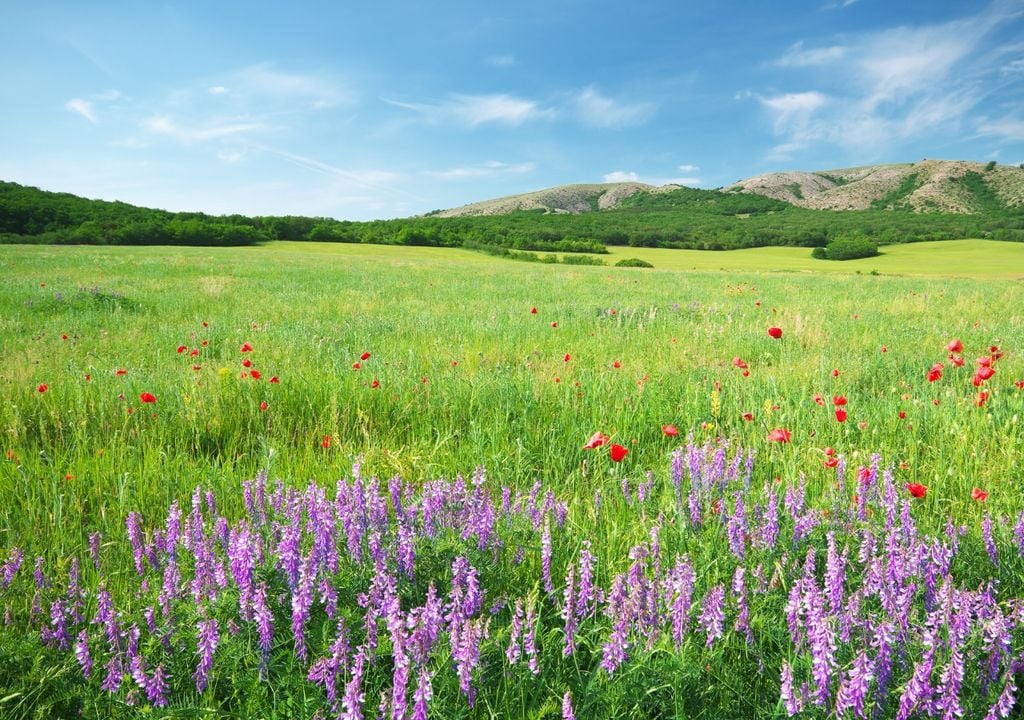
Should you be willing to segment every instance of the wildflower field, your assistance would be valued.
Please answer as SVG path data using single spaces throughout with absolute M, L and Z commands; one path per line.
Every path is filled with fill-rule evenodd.
M 475 718 L 1007 718 L 1020 711 L 1024 669 L 1024 283 L 1008 274 L 1024 248 L 1007 244 L 1001 267 L 929 264 L 924 245 L 900 248 L 900 269 L 927 268 L 928 275 L 889 276 L 884 256 L 854 272 L 680 271 L 512 263 L 460 250 L 276 243 L 252 248 L 3 247 L 0 264 L 0 717 Z

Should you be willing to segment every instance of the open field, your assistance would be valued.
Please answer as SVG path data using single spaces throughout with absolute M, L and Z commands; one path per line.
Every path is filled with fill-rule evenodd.
M 641 257 L 656 270 L 515 263 L 462 250 L 300 243 L 248 248 L 4 247 L 0 250 L 0 562 L 13 579 L 0 584 L 0 605 L 12 618 L 0 632 L 0 717 L 78 711 L 89 717 L 134 717 L 162 704 L 147 688 L 160 667 L 170 675 L 170 712 L 301 718 L 332 710 L 330 682 L 306 678 L 315 659 L 331 658 L 338 618 L 327 618 L 332 586 L 352 647 L 334 667 L 339 697 L 357 676 L 371 717 L 383 691 L 396 708 L 398 671 L 405 667 L 409 698 L 424 675 L 433 679 L 430 717 L 558 717 L 568 690 L 580 717 L 782 717 L 799 704 L 808 718 L 830 716 L 857 663 L 875 662 L 869 705 L 894 716 L 918 672 L 935 688 L 956 652 L 969 663 L 959 701 L 980 717 L 1021 674 L 1024 578 L 1024 427 L 1024 245 L 1020 244 L 964 241 L 885 247 L 880 258 L 836 263 L 812 260 L 807 249 L 775 248 L 714 253 L 612 247 L 610 259 Z M 275 627 L 272 646 L 263 650 L 232 551 L 252 531 L 256 580 L 264 584 Z M 399 629 L 412 608 L 428 604 L 433 580 L 447 618 L 432 652 L 419 657 Z M 209 688 L 197 691 L 197 623 L 220 621 Z M 76 597 L 87 620 L 96 615 L 101 580 L 123 614 L 112 642 L 99 624 L 72 621 Z M 314 515 L 334 517 L 343 559 L 318 555 Z M 85 629 L 98 666 L 89 680 L 58 633 L 68 625 L 68 645 Z M 567 603 L 590 550 L 599 594 Z M 269 472 L 268 500 L 246 503 L 240 487 L 262 470 Z M 891 622 L 889 677 L 882 683 L 877 627 Z M 107 693 L 99 664 L 123 662 L 124 689 Z M 469 602 L 465 567 L 451 570 L 458 557 L 476 567 L 482 600 Z M 184 513 L 182 544 L 168 543 L 172 502 Z M 516 627 L 537 619 L 536 637 L 514 653 Z M 380 644 L 370 647 L 367 615 L 378 603 Z M 68 588 L 71 556 L 79 556 L 82 591 Z M 779 695 L 788 667 L 796 675 L 796 700 Z M 415 573 L 400 549 L 399 537 L 415 538 Z M 131 622 L 142 628 L 142 650 L 128 651 Z M 270 499 L 275 478 L 298 494 Z M 927 668 L 930 627 L 943 637 Z M 90 534 L 102 544 L 98 570 L 90 560 Z M 191 500 L 195 487 L 211 490 L 217 501 Z M 429 483 L 462 474 L 466 488 Z M 596 431 L 609 439 L 590 451 L 582 447 Z M 45 577 L 38 589 L 31 568 L 39 555 Z M 476 637 L 477 664 L 460 659 Z M 682 612 L 688 568 L 697 576 Z M 134 511 L 141 514 L 139 534 L 125 527 Z M 614 444 L 629 451 L 619 462 L 608 451 Z M 782 527 L 769 530 L 773 501 Z M 425 508 L 441 496 L 437 521 Z M 25 555 L 16 575 L 11 547 Z M 714 621 L 717 592 L 725 621 Z M 982 366 L 995 372 L 972 384 Z M 965 530 L 947 535 L 947 519 Z M 627 658 L 614 662 L 619 639 Z M 788 442 L 768 440 L 785 428 Z

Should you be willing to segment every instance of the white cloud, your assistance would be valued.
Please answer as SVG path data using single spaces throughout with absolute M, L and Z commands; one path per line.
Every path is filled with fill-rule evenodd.
M 602 182 L 607 183 L 614 183 L 633 182 L 646 184 L 654 186 L 672 185 L 697 186 L 703 182 L 700 178 L 692 177 L 676 177 L 672 178 L 654 177 L 642 177 L 638 173 L 631 171 L 613 171 L 602 176 Z
M 518 175 L 530 173 L 536 168 L 536 163 L 530 162 L 515 164 L 508 164 L 497 161 L 492 161 L 479 165 L 456 167 L 439 171 L 426 171 L 422 174 L 442 180 L 462 180 L 477 179 L 502 175 Z
M 228 93 L 228 88 L 221 85 L 215 85 L 217 86 L 212 86 L 207 89 L 207 92 L 212 95 L 219 95 Z
M 354 91 L 344 83 L 337 79 L 312 73 L 289 72 L 278 70 L 269 63 L 259 63 L 241 69 L 229 75 L 227 85 L 217 85 L 210 89 L 231 87 L 246 95 L 270 97 L 280 101 L 301 102 L 312 108 L 324 108 L 353 103 L 357 100 Z
M 641 182 L 639 175 L 635 172 L 613 171 L 602 176 L 602 182 L 607 183 L 632 182 Z
M 689 164 L 678 165 L 678 171 L 685 173 L 691 173 L 699 171 L 700 167 L 695 165 Z
M 1000 68 L 1000 75 L 1006 75 L 1024 73 L 1024 59 L 1016 59 L 1006 64 Z
M 256 145 L 254 148 L 278 157 L 288 162 L 304 169 L 331 177 L 344 182 L 347 187 L 352 185 L 392 195 L 400 195 L 419 201 L 419 197 L 393 186 L 393 184 L 403 178 L 400 174 L 385 170 L 348 170 L 316 159 L 263 145 Z
M 1019 3 L 995 2 L 980 13 L 941 24 L 897 27 L 871 33 L 844 36 L 843 46 L 823 42 L 806 48 L 802 42 L 790 47 L 774 65 L 814 71 L 813 83 L 824 89 L 766 96 L 753 93 L 738 93 L 736 98 L 755 97 L 770 116 L 776 141 L 765 158 L 774 162 L 790 159 L 793 154 L 821 142 L 846 148 L 864 160 L 884 156 L 893 145 L 941 131 L 956 134 L 975 124 L 969 118 L 986 96 L 981 89 L 990 85 L 986 80 L 998 74 L 1007 75 L 1017 71 L 1014 62 L 1006 63 L 1018 50 L 1017 45 L 991 46 L 991 34 L 1022 13 Z M 1006 121 L 979 126 L 978 132 L 1014 138 L 1014 123 Z M 828 64 L 828 77 L 822 74 L 821 67 Z
M 261 124 L 253 122 L 226 122 L 212 123 L 201 127 L 181 125 L 170 118 L 162 115 L 156 115 L 142 121 L 142 127 L 150 133 L 158 135 L 166 135 L 186 144 L 222 139 L 248 134 L 263 128 Z
M 80 98 L 75 98 L 64 103 L 67 109 L 80 115 L 90 122 L 95 124 L 98 120 L 91 102 Z
M 829 99 L 817 90 L 797 93 L 789 93 L 772 97 L 758 97 L 760 103 L 774 115 L 774 125 L 776 132 L 783 132 L 804 126 L 809 122 L 814 113 L 824 106 Z
M 497 67 L 510 67 L 517 64 L 516 58 L 512 55 L 505 54 L 503 55 L 490 55 L 484 59 L 484 63 Z
M 588 87 L 576 94 L 573 102 L 577 114 L 583 123 L 595 127 L 616 128 L 642 124 L 656 111 L 653 103 L 645 102 L 626 104 L 603 95 L 592 87 Z
M 448 106 L 449 111 L 465 123 L 472 127 L 491 122 L 517 126 L 542 114 L 541 108 L 535 102 L 504 94 L 495 94 L 491 95 L 455 95 Z
M 991 136 L 997 136 L 1012 141 L 1024 141 L 1024 120 L 1009 118 L 1004 118 L 996 120 L 991 120 L 986 118 L 982 118 L 977 125 L 977 132 L 982 135 Z
M 541 107 L 537 102 L 505 94 L 470 95 L 462 94 L 453 94 L 444 102 L 437 104 L 423 104 L 384 99 L 387 103 L 419 114 L 425 122 L 433 124 L 454 123 L 472 128 L 489 123 L 494 123 L 516 127 L 528 121 L 552 116 L 552 112 Z
M 787 52 L 774 63 L 778 67 L 804 67 L 821 65 L 836 62 L 843 59 L 848 49 L 843 46 L 832 46 L 804 49 L 802 40 L 791 46 Z

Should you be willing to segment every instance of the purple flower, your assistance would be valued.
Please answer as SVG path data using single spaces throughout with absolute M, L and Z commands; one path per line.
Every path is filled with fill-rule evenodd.
M 803 602 L 806 619 L 807 632 L 812 660 L 812 675 L 815 685 L 815 704 L 821 707 L 826 707 L 831 696 L 831 684 L 835 667 L 835 657 L 836 647 L 834 634 L 825 615 L 821 594 L 813 577 L 804 577 L 803 582 L 804 587 Z
M 523 606 L 523 602 L 521 598 L 517 598 L 514 607 L 510 628 L 510 636 L 505 655 L 510 665 L 514 665 L 519 661 L 522 650 L 522 641 L 521 637 L 524 614 Z
M 549 596 L 554 596 L 554 591 L 551 569 L 551 558 L 552 554 L 551 541 L 550 524 L 549 520 L 545 518 L 543 531 L 541 541 L 541 551 L 542 573 L 544 588 Z
M 691 608 L 695 577 L 692 565 L 687 555 L 681 558 L 677 557 L 676 564 L 670 574 L 668 589 L 672 593 L 670 614 L 672 621 L 672 634 L 674 643 L 677 650 L 681 647 L 689 625 L 689 615 Z
M 525 630 L 523 644 L 523 653 L 526 657 L 529 670 L 535 675 L 539 675 L 538 652 L 536 642 L 539 618 L 536 607 L 536 597 L 532 594 L 526 607 Z
M 362 691 L 362 683 L 366 659 L 366 646 L 360 646 L 357 650 L 351 671 L 350 678 L 345 687 L 345 692 L 342 702 L 343 712 L 340 717 L 344 720 L 363 720 L 362 709 L 365 695 Z
M 91 677 L 93 662 L 90 652 L 88 641 L 88 633 L 86 629 L 82 629 L 78 635 L 76 641 L 74 648 L 74 654 L 81 668 L 83 676 L 87 679 Z
M 630 627 L 630 618 L 628 614 L 621 611 L 615 619 L 612 632 L 602 649 L 602 659 L 599 666 L 611 675 L 627 658 L 628 638 Z
M 312 552 L 303 559 L 301 567 L 299 583 L 291 598 L 292 616 L 292 627 L 296 655 L 305 663 L 308 658 L 308 650 L 305 638 L 305 629 L 313 599 L 314 579 L 315 571 L 312 566 L 313 565 Z
M 788 716 L 792 717 L 801 711 L 803 706 L 802 699 L 800 696 L 794 693 L 793 680 L 793 672 L 791 663 L 787 661 L 783 663 L 781 671 L 780 695 L 786 709 Z
M 562 701 L 562 716 L 563 720 L 576 720 L 572 700 L 571 692 L 567 690 L 564 695 Z
M 472 620 L 467 620 L 454 630 L 455 637 L 453 637 L 454 657 L 460 689 L 466 697 L 470 708 L 474 705 L 476 690 L 472 685 L 472 674 L 480 662 L 480 641 L 488 635 L 488 620 L 484 618 L 479 618 Z M 526 651 L 529 657 L 529 646 Z M 528 629 L 528 639 L 530 634 Z
M 259 675 L 261 680 L 265 680 L 269 659 L 270 651 L 272 647 L 273 623 L 272 614 L 267 604 L 266 592 L 267 592 L 265 583 L 261 581 L 256 587 L 253 599 L 253 615 L 258 627 L 259 644 L 261 655 Z
M 737 609 L 737 616 L 734 625 L 734 629 L 738 632 L 744 632 L 748 643 L 753 642 L 753 637 L 749 622 L 749 606 L 745 578 L 745 567 L 741 566 L 737 566 L 734 572 L 732 584 L 732 591 L 736 601 Z
M 163 670 L 162 665 L 158 665 L 154 670 L 152 676 L 147 677 L 144 683 L 144 689 L 146 693 L 147 699 L 154 707 L 165 707 L 168 703 L 167 694 L 169 690 L 166 676 Z
M 112 694 L 117 692 L 120 688 L 123 676 L 123 667 L 121 661 L 121 656 L 118 654 L 113 654 L 108 661 L 105 667 L 106 671 L 106 675 L 101 687 L 104 691 Z
M 727 533 L 729 549 L 738 559 L 743 560 L 746 549 L 746 543 L 748 532 L 747 527 L 745 506 L 741 492 L 735 492 L 735 499 L 734 512 L 729 516 L 727 526 Z
M 198 627 L 197 653 L 200 657 L 199 663 L 193 675 L 198 693 L 203 693 L 207 686 L 208 676 L 213 664 L 213 656 L 219 641 L 218 625 L 216 619 L 199 620 Z
M 709 649 L 713 644 L 714 640 L 722 637 L 724 617 L 723 607 L 725 590 L 721 584 L 717 584 L 707 592 L 702 603 L 702 609 L 697 621 L 699 626 L 705 631 L 707 637 L 706 644 Z
M 986 511 L 982 524 L 982 534 L 986 550 L 993 564 L 998 566 L 998 558 L 996 545 L 992 533 L 992 519 L 990 514 Z
M 129 513 L 126 519 L 126 527 L 130 544 L 132 548 L 136 572 L 140 576 L 144 575 L 143 556 L 144 550 L 141 529 L 141 515 L 134 511 Z
M 9 553 L 9 558 L 0 569 L 0 585 L 3 589 L 7 589 L 21 566 L 23 559 L 23 551 L 17 547 L 12 547 Z
M 594 586 L 594 566 L 597 558 L 590 552 L 591 544 L 589 540 L 584 540 L 578 561 L 578 588 L 575 598 L 575 613 L 580 618 L 586 617 L 595 607 L 596 594 Z
M 862 651 L 854 661 L 853 667 L 845 674 L 840 683 L 836 698 L 835 711 L 835 717 L 843 717 L 849 710 L 855 717 L 863 719 L 865 715 L 865 702 L 873 674 L 873 665 L 866 653 Z
M 422 667 L 419 672 L 417 686 L 414 692 L 414 699 L 412 720 L 427 720 L 428 716 L 428 704 L 432 697 L 431 676 L 426 667 Z
M 101 546 L 102 534 L 99 532 L 94 532 L 89 534 L 89 548 L 90 556 L 94 564 L 94 568 L 98 571 L 100 570 L 101 562 Z
M 49 582 L 43 571 L 44 563 L 44 559 L 42 556 L 38 556 L 35 561 L 34 572 L 34 580 L 36 588 L 42 589 L 48 586 Z
M 842 609 L 844 598 L 845 571 L 848 558 L 848 549 L 844 547 L 842 555 L 838 555 L 834 532 L 830 531 L 827 534 L 827 552 L 825 578 L 825 584 L 830 614 L 838 615 Z
M 896 716 L 896 720 L 908 720 L 916 709 L 921 706 L 925 706 L 930 700 L 934 691 L 929 681 L 933 665 L 935 652 L 933 634 L 926 629 L 926 637 L 923 641 L 926 647 L 922 659 L 915 664 L 912 675 L 907 684 L 901 696 Z
M 1014 675 L 1007 673 L 1004 686 L 995 704 L 990 707 L 986 715 L 985 720 L 994 720 L 997 718 L 1008 718 L 1015 704 L 1015 696 L 1017 688 L 1014 682 Z

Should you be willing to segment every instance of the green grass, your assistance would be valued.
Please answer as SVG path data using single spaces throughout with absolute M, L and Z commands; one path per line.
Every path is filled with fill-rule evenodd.
M 103 531 L 113 563 L 130 564 L 123 521 L 133 509 L 158 525 L 172 500 L 185 506 L 196 485 L 216 491 L 228 516 L 240 515 L 239 483 L 264 468 L 294 487 L 312 480 L 330 486 L 362 455 L 364 473 L 419 483 L 484 468 L 495 483 L 526 491 L 538 479 L 567 500 L 574 515 L 558 561 L 578 551 L 579 538 L 592 537 L 607 581 L 663 507 L 637 513 L 611 500 L 602 519 L 587 509 L 596 488 L 612 498 L 624 474 L 636 485 L 650 469 L 664 483 L 675 441 L 660 431 L 669 422 L 701 442 L 721 437 L 759 454 L 754 486 L 806 474 L 812 502 L 831 502 L 834 472 L 823 467 L 824 447 L 833 447 L 855 467 L 879 452 L 903 483 L 927 484 L 928 498 L 914 507 L 922 531 L 936 531 L 950 513 L 976 531 L 982 509 L 970 496 L 976 485 L 991 493 L 986 508 L 997 517 L 1015 517 L 1024 507 L 1017 485 L 1024 460 L 1024 392 L 1013 385 L 1024 376 L 1024 283 L 1008 283 L 1024 265 L 1024 245 L 964 241 L 885 248 L 883 257 L 835 264 L 812 260 L 807 249 L 778 248 L 712 253 L 611 247 L 610 261 L 639 256 L 657 270 L 510 263 L 463 250 L 300 243 L 233 249 L 189 248 L 5 247 L 0 257 L 0 430 L 0 558 L 14 545 L 66 568 L 65 556 L 84 553 L 90 531 Z M 749 692 L 763 705 L 777 689 L 777 671 L 703 689 L 706 677 L 663 648 L 617 681 L 594 680 L 594 711 L 651 718 L 654 692 L 690 716 L 705 712 L 663 682 L 685 673 L 685 691 L 706 692 L 708 707 L 727 707 Z M 586 675 L 548 659 L 556 674 L 541 695 L 522 677 L 499 677 L 484 695 L 496 715 L 554 716 L 547 698 Z M 995 344 L 1004 350 L 983 408 L 970 381 L 974 361 Z M 691 647 L 687 659 L 752 668 L 759 660 L 738 641 L 708 657 Z M 621 466 L 580 447 L 598 429 L 631 449 Z M 679 538 L 665 552 L 686 551 L 712 569 L 723 547 Z M 944 345 L 957 336 L 965 345 L 965 367 L 950 367 Z M 514 588 L 521 576 L 495 566 L 487 581 Z M 0 664 L 34 651 L 0 640 Z M 830 400 L 835 394 L 848 397 L 849 420 L 837 423 Z M 767 433 L 778 426 L 792 430 L 792 444 L 768 444 Z M 925 373 L 938 360 L 947 364 L 943 380 L 929 384 Z M 240 376 L 246 358 L 263 374 L 259 381 Z M 30 598 L 0 598 L 23 614 Z M 1013 565 L 1005 565 L 1005 589 L 1014 590 Z M 750 366 L 748 378 L 732 362 L 738 356 Z M 139 403 L 143 391 L 157 396 L 155 406 Z M 767 336 L 770 325 L 784 329 L 781 341 Z M 127 593 L 130 572 L 113 580 Z M 455 704 L 458 692 L 437 690 Z M 764 619 L 781 608 L 764 606 Z
M 820 274 L 876 273 L 890 275 L 1015 280 L 1024 280 L 1024 244 L 981 240 L 960 240 L 956 241 L 924 242 L 880 247 L 881 256 L 836 263 L 812 259 L 808 248 L 772 247 L 722 251 L 674 250 L 645 248 L 609 247 L 608 263 L 612 264 L 622 257 L 637 257 L 652 263 L 657 269 L 676 270 L 763 273 L 795 272 Z

